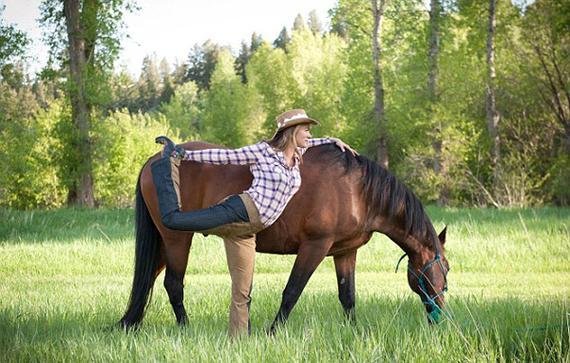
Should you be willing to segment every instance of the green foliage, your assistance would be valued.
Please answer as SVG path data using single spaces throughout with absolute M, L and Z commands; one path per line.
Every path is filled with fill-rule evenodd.
M 547 185 L 547 187 L 552 196 L 552 201 L 559 205 L 570 205 L 570 186 L 569 188 L 570 180 L 570 156 L 567 154 L 560 154 L 558 157 L 550 167 L 549 171 L 550 179 Z
M 294 108 L 294 93 L 296 92 L 294 80 L 291 73 L 288 61 L 287 56 L 283 50 L 279 48 L 273 49 L 268 43 L 264 43 L 250 59 L 247 70 L 248 86 L 260 95 L 265 118 L 260 136 L 266 138 L 270 138 L 273 134 L 275 130 L 275 117 L 287 109 Z
M 190 81 L 177 87 L 169 102 L 161 105 L 160 112 L 164 115 L 170 126 L 180 137 L 183 140 L 200 139 L 200 130 L 202 126 L 200 120 L 200 99 L 198 93 L 198 88 L 194 82 Z
M 273 43 L 273 47 L 276 48 L 280 48 L 284 50 L 285 51 L 287 51 L 287 46 L 290 41 L 290 37 L 286 27 L 283 27 L 278 36 L 274 41 Z
M 513 2 L 498 0 L 496 38 L 496 94 L 499 123 L 501 161 L 495 169 L 491 164 L 485 116 L 487 15 L 489 3 L 471 0 L 443 1 L 440 22 L 440 53 L 436 95 L 432 98 L 427 90 L 429 16 L 422 1 L 390 0 L 386 9 L 381 40 L 385 111 L 391 171 L 405 181 L 425 202 L 442 202 L 444 193 L 451 205 L 519 206 L 552 203 L 566 205 L 569 201 L 568 156 L 570 152 L 568 88 L 570 41 L 568 28 L 570 9 L 563 0 L 537 0 L 520 10 Z M 289 108 L 304 108 L 323 125 L 314 129 L 315 136 L 329 135 L 339 137 L 368 157 L 376 158 L 379 129 L 374 122 L 372 39 L 373 22 L 369 1 L 340 0 L 331 11 L 331 30 L 325 31 L 313 11 L 307 22 L 298 14 L 289 34 L 285 26 L 272 46 L 254 32 L 248 45 L 245 41 L 235 60 L 228 48 L 208 41 L 190 50 L 187 63 L 177 64 L 172 72 L 164 59 L 158 66 L 156 55 L 146 57 L 138 81 L 124 71 L 111 75 L 112 64 L 118 53 L 123 13 L 134 9 L 132 1 L 101 2 L 96 22 L 84 9 L 88 41 L 95 39 L 96 60 L 88 69 L 87 100 L 93 110 L 92 148 L 98 153 L 93 162 L 97 172 L 95 189 L 102 205 L 129 205 L 127 192 L 137 171 L 121 175 L 133 160 L 127 157 L 133 147 L 123 138 L 131 136 L 146 145 L 167 128 L 184 140 L 200 139 L 234 148 L 273 136 L 276 116 Z M 61 86 L 70 79 L 66 75 L 66 34 L 61 1 L 42 0 L 41 19 L 52 55 L 50 66 L 42 72 L 42 80 L 31 81 L 25 74 L 25 63 L 18 59 L 25 47 L 26 35 L 0 22 L 0 38 L 10 38 L 0 46 L 0 134 L 4 141 L 19 135 L 23 148 L 31 146 L 31 135 L 47 138 L 52 148 L 49 158 L 34 166 L 17 155 L 1 161 L 10 171 L 23 164 L 36 175 L 43 175 L 39 165 L 48 165 L 57 197 L 77 187 L 78 179 L 91 160 L 78 152 L 81 142 L 65 103 L 59 100 L 62 88 L 69 94 L 74 88 Z M 37 201 L 30 196 L 38 189 L 31 180 L 19 204 L 8 204 L 25 208 L 60 205 L 38 195 Z M 146 123 L 153 134 L 139 135 L 139 131 L 127 130 Z M 3 205 L 8 205 L 5 191 L 8 176 L 1 176 Z M 11 147 L 1 146 L 5 155 L 12 155 Z M 48 113 L 36 115 L 40 107 Z M 13 175 L 29 175 L 20 170 Z
M 201 45 L 195 44 L 188 56 L 188 67 L 185 79 L 187 81 L 192 81 L 196 83 L 200 90 L 207 90 L 210 85 L 210 79 L 218 61 L 218 55 L 223 48 L 209 40 L 208 40 Z
M 0 133 L 0 164 L 2 172 L 0 176 L 0 206 L 23 209 L 60 207 L 65 203 L 66 190 L 62 185 L 57 170 L 55 152 L 60 146 L 60 141 L 54 137 L 54 129 L 60 120 L 69 117 L 69 109 L 60 101 L 52 103 L 47 110 L 40 110 L 34 115 L 5 124 Z
M 229 147 L 239 147 L 254 142 L 254 135 L 258 134 L 261 124 L 261 120 L 258 116 L 260 107 L 257 95 L 253 90 L 242 84 L 239 76 L 235 74 L 233 57 L 228 50 L 220 52 L 215 70 L 212 75 L 210 89 L 204 98 L 203 125 L 205 139 L 211 142 L 219 143 Z
M 323 37 L 304 28 L 293 32 L 291 40 L 287 45 L 287 54 L 280 48 L 272 48 L 266 43 L 259 48 L 250 61 L 248 68 L 248 74 L 249 86 L 261 96 L 265 119 L 260 136 L 268 138 L 274 133 L 275 127 L 274 119 L 279 114 L 289 108 L 303 108 L 313 116 L 321 121 L 322 127 L 316 128 L 316 135 L 336 134 L 346 126 L 339 112 L 341 92 L 345 78 L 346 67 L 341 58 L 344 44 L 337 36 L 330 34 Z
M 160 104 L 162 87 L 161 77 L 159 73 L 157 62 L 156 55 L 144 57 L 141 73 L 138 82 L 139 96 L 140 98 L 138 102 L 138 109 L 144 112 L 156 110 Z
M 18 57 L 22 56 L 30 42 L 30 40 L 25 33 L 17 29 L 16 26 L 5 24 L 2 15 L 6 5 L 0 5 L 0 69 L 4 67 L 6 64 L 11 62 Z
M 95 146 L 93 151 L 95 194 L 98 205 L 119 207 L 132 206 L 134 199 L 136 182 L 140 171 L 149 157 L 161 149 L 154 143 L 154 138 L 159 135 L 169 135 L 176 138 L 176 134 L 168 128 L 166 119 L 162 116 L 153 117 L 147 114 L 136 114 L 132 115 L 124 110 L 113 112 L 106 118 L 102 119 L 93 126 L 92 137 Z
M 347 68 L 341 57 L 343 53 L 344 43 L 333 33 L 321 38 L 320 33 L 314 33 L 307 29 L 303 29 L 293 33 L 291 42 L 288 47 L 288 55 L 293 79 L 295 83 L 294 89 L 299 93 L 293 95 L 295 104 L 305 109 L 308 113 L 321 122 L 321 126 L 315 129 L 315 135 L 338 135 L 345 127 L 345 122 L 340 113 L 341 91 L 345 81 Z

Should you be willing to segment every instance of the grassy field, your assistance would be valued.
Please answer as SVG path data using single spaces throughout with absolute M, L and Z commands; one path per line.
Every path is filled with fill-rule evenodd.
M 419 298 L 408 289 L 404 267 L 395 275 L 394 268 L 401 251 L 384 236 L 377 235 L 359 251 L 357 262 L 357 325 L 346 324 L 337 297 L 336 282 L 332 260 L 327 258 L 312 278 L 284 328 L 271 338 L 264 333 L 277 310 L 294 256 L 257 255 L 252 312 L 253 336 L 232 342 L 226 335 L 230 284 L 221 239 L 195 237 L 185 282 L 185 303 L 190 316 L 190 325 L 182 330 L 177 327 L 160 276 L 142 328 L 137 332 L 128 334 L 108 328 L 120 318 L 126 306 L 131 283 L 134 250 L 133 210 L 66 210 L 47 212 L 0 211 L 0 361 L 223 361 L 240 362 L 263 361 L 309 361 L 314 362 L 347 361 L 367 362 L 374 361 L 569 361 L 570 301 L 570 209 L 529 209 L 519 210 L 449 209 L 427 208 L 437 230 L 448 224 L 447 257 L 450 263 L 448 305 L 452 318 L 437 326 L 429 327 Z

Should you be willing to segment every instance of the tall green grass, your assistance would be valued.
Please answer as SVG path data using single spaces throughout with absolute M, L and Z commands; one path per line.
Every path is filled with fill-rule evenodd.
M 387 237 L 377 235 L 359 251 L 357 262 L 357 324 L 353 326 L 345 321 L 337 296 L 334 268 L 331 259 L 326 259 L 313 276 L 292 314 L 289 322 L 272 338 L 265 333 L 276 312 L 295 256 L 258 255 L 252 305 L 253 336 L 237 341 L 228 340 L 226 330 L 230 288 L 222 242 L 218 238 L 197 236 L 192 247 L 185 283 L 185 302 L 191 321 L 185 329 L 177 328 L 160 275 L 142 327 L 138 332 L 128 334 L 108 328 L 120 318 L 126 306 L 132 277 L 134 247 L 132 210 L 68 210 L 27 212 L 0 210 L 0 347 L 3 361 L 264 361 L 490 361 L 569 361 L 570 297 L 570 209 L 538 209 L 504 210 L 427 208 L 438 231 L 448 224 L 446 253 L 451 265 L 447 300 L 451 317 L 439 326 L 428 327 L 421 301 L 408 289 L 404 268 L 397 275 L 392 271 L 401 252 Z

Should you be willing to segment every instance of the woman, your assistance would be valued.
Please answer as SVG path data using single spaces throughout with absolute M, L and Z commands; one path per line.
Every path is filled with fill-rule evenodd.
M 311 139 L 310 129 L 312 125 L 319 125 L 319 122 L 308 117 L 303 109 L 294 109 L 283 113 L 276 118 L 277 130 L 271 141 L 262 141 L 256 144 L 233 150 L 225 149 L 181 150 L 165 137 L 158 137 L 157 141 L 165 144 L 162 158 L 152 165 L 153 180 L 157 191 L 159 208 L 162 222 L 167 228 L 188 231 L 199 231 L 204 233 L 221 235 L 224 239 L 228 264 L 232 282 L 232 299 L 230 307 L 230 335 L 235 336 L 249 331 L 249 306 L 255 254 L 255 233 L 273 224 L 281 214 L 289 201 L 301 186 L 300 166 L 303 155 L 309 147 L 335 142 L 342 150 L 348 149 L 354 154 L 354 150 L 337 138 L 325 138 Z M 232 195 L 212 207 L 190 211 L 181 211 L 178 184 L 178 166 L 181 160 L 216 164 L 230 164 L 249 165 L 254 178 L 251 187 L 239 195 Z

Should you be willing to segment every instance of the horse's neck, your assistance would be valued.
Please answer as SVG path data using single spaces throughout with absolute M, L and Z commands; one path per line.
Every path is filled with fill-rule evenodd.
M 380 223 L 379 223 L 377 231 L 386 235 L 393 241 L 405 252 L 409 255 L 413 255 L 421 253 L 423 251 L 425 251 L 428 246 L 425 246 L 416 236 L 409 234 L 406 235 L 405 227 L 399 224 L 392 218 L 386 218 Z

